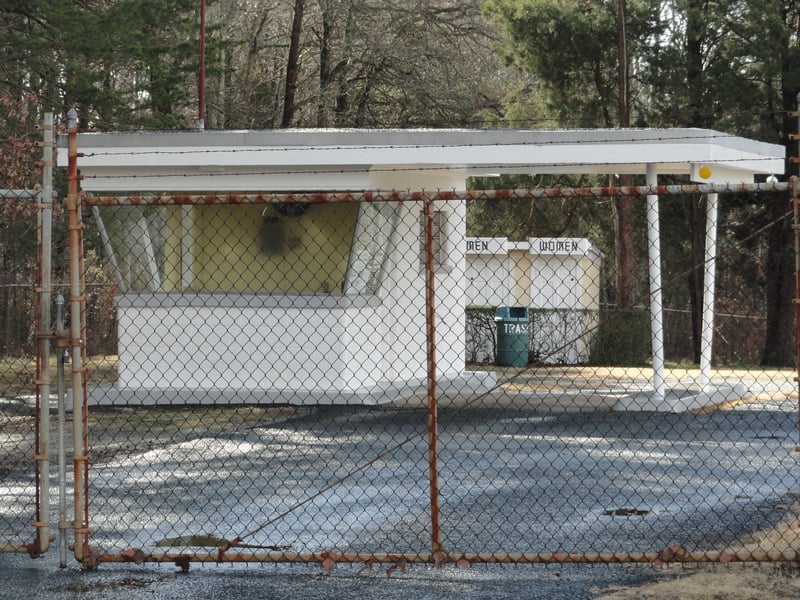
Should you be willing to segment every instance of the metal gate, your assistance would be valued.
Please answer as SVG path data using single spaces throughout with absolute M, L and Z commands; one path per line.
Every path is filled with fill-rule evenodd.
M 385 564 L 391 572 L 412 563 L 671 562 L 796 561 L 798 550 L 779 533 L 797 522 L 796 454 L 797 416 L 795 372 L 731 365 L 705 371 L 667 358 L 656 382 L 651 367 L 606 362 L 593 353 L 602 341 L 637 340 L 642 315 L 616 312 L 598 301 L 575 307 L 558 304 L 560 280 L 572 277 L 587 289 L 570 290 L 570 302 L 580 303 L 603 277 L 583 242 L 559 240 L 539 256 L 518 244 L 501 256 L 515 262 L 502 273 L 526 272 L 508 287 L 544 290 L 551 302 L 535 307 L 464 307 L 463 211 L 466 201 L 558 197 L 667 199 L 678 194 L 762 193 L 785 204 L 789 185 L 777 183 L 731 186 L 659 186 L 468 192 L 370 192 L 339 194 L 227 194 L 97 197 L 80 194 L 75 120 L 69 122 L 68 219 L 70 274 L 67 301 L 51 320 L 52 291 L 43 274 L 38 363 L 64 372 L 38 371 L 38 396 L 48 398 L 57 386 L 57 427 L 41 407 L 25 421 L 32 430 L 57 433 L 59 501 L 49 500 L 52 440 L 40 434 L 33 457 L 42 474 L 37 486 L 36 542 L 7 547 L 37 554 L 47 549 L 57 512 L 63 565 L 70 536 L 76 560 L 89 569 L 102 562 L 173 563 L 187 570 L 192 562 L 311 562 L 329 570 L 342 563 Z M 489 328 L 487 352 L 464 368 L 468 334 Z M 717 333 L 748 330 L 750 315 L 716 314 Z M 650 405 L 654 386 L 685 410 L 663 411 Z M 94 235 L 105 257 L 86 256 L 83 234 Z M 3 489 L 17 502 L 16 474 Z M 691 404 L 705 393 L 705 408 Z

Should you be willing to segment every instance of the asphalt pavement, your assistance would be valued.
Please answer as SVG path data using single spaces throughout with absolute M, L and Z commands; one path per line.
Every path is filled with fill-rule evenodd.
M 679 414 L 543 411 L 528 402 L 505 407 L 500 415 L 494 406 L 441 410 L 439 456 L 442 527 L 444 546 L 455 552 L 617 552 L 656 551 L 678 544 L 690 550 L 719 549 L 784 519 L 797 499 L 796 405 L 788 399 L 747 404 L 706 414 Z M 213 531 L 227 539 L 253 530 L 247 541 L 256 544 L 279 544 L 290 552 L 349 551 L 425 551 L 429 543 L 427 467 L 424 411 L 340 407 L 306 412 L 279 422 L 193 431 L 192 436 L 155 440 L 147 448 L 129 447 L 100 457 L 92 466 L 92 544 L 107 553 L 142 547 L 145 552 L 162 551 L 165 538 Z M 100 564 L 94 571 L 82 571 L 73 560 L 62 571 L 54 548 L 42 559 L 0 553 L 0 598 L 304 598 L 501 598 L 592 599 L 611 587 L 639 584 L 675 574 L 647 565 L 474 565 L 469 569 L 415 565 L 387 576 L 387 567 L 339 564 L 328 574 L 318 565 L 192 565 L 186 574 L 169 565 Z M 289 518 L 267 519 L 285 510 Z M 307 498 L 300 508 L 286 509 Z

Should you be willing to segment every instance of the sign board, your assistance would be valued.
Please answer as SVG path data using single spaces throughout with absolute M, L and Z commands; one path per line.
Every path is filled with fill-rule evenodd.
M 585 238 L 529 238 L 530 250 L 531 254 L 535 254 L 544 255 L 548 254 L 555 255 L 585 255 L 591 252 L 592 246 L 589 240 Z
M 471 238 L 469 237 L 465 239 L 465 253 L 469 255 L 479 255 L 483 254 L 492 255 L 503 255 L 507 254 L 507 250 L 506 246 L 507 238 Z

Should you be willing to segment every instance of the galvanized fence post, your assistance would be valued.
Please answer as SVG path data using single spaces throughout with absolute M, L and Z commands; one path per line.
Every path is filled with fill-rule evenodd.
M 50 373 L 51 316 L 52 270 L 51 264 L 52 248 L 53 156 L 54 138 L 53 113 L 45 113 L 42 128 L 43 136 L 42 146 L 43 150 L 41 187 L 37 195 L 38 261 L 39 266 L 37 307 L 38 321 L 36 368 L 36 446 L 35 467 L 37 488 L 37 513 L 35 524 L 37 532 L 31 555 L 36 556 L 47 551 L 50 543 L 49 478 L 49 450 L 50 418 L 49 407 L 51 378 Z

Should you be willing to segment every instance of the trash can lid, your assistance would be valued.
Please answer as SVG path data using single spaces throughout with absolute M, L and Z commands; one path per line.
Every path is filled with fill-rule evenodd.
M 495 317 L 495 321 L 504 320 L 528 320 L 528 307 L 522 306 L 501 306 L 496 309 Z

